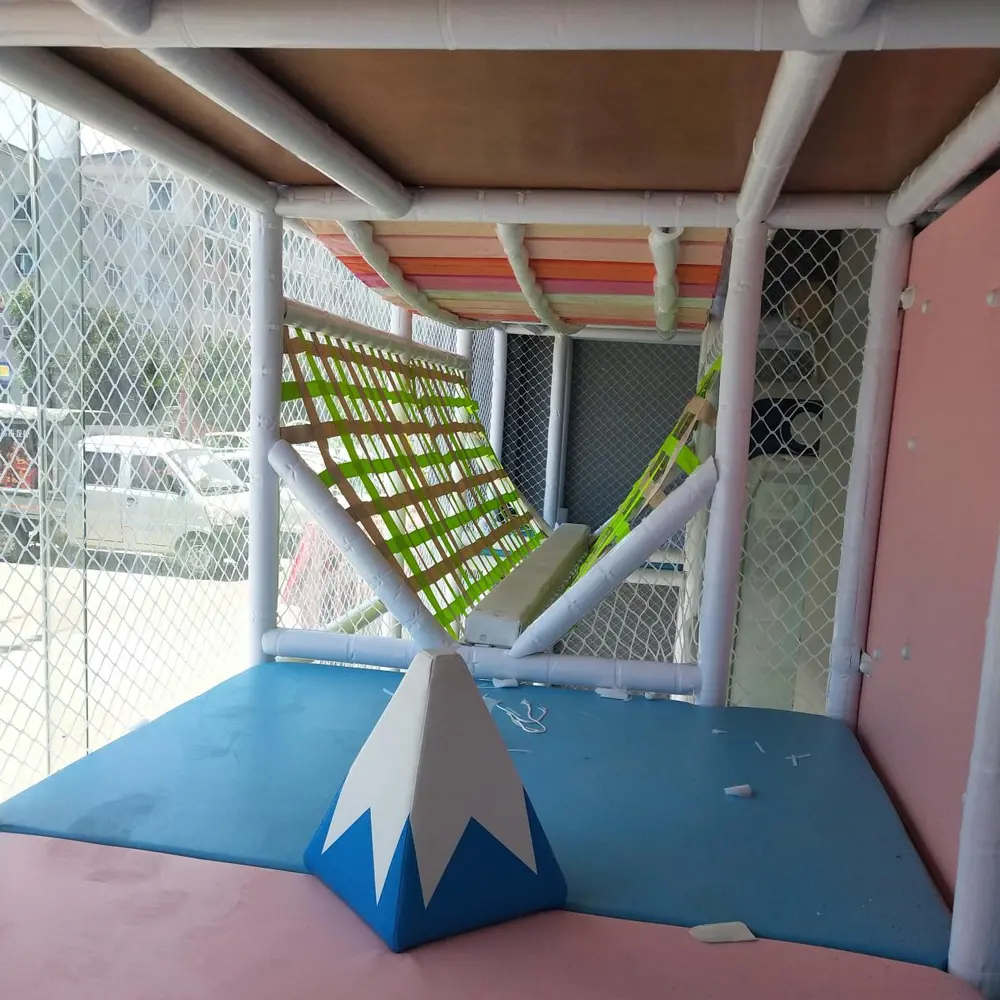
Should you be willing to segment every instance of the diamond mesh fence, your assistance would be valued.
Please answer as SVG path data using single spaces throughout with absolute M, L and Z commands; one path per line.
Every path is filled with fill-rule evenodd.
M 695 390 L 698 377 L 699 347 L 673 344 L 634 344 L 582 341 L 574 344 L 569 430 L 564 499 L 571 519 L 598 528 L 614 513 L 664 441 Z M 682 530 L 570 632 L 562 644 L 562 652 L 614 658 L 669 661 L 675 659 L 684 583 L 684 534 Z M 684 480 L 679 474 L 667 491 Z
M 752 416 L 747 515 L 730 691 L 730 704 L 823 712 L 829 648 L 832 631 L 845 504 L 868 315 L 868 292 L 876 235 L 869 231 L 808 232 L 777 230 L 772 237 L 767 256 L 756 396 Z
M 19 92 L 0 87 L 0 670 L 0 799 L 249 665 L 246 607 L 249 392 L 249 213 L 238 205 Z M 284 241 L 286 295 L 386 330 L 390 306 L 355 279 L 318 242 L 289 230 Z M 290 496 L 282 495 L 282 592 L 306 527 L 306 515 Z M 324 587 L 344 612 L 368 599 L 362 582 L 340 565 Z M 281 602 L 281 621 L 296 624 L 309 613 Z M 392 624 L 377 618 L 367 628 L 390 631 Z
M 506 390 L 502 453 L 503 464 L 521 493 L 538 512 L 543 509 L 544 501 L 549 408 L 553 361 L 554 338 L 524 334 L 510 334 L 508 340 Z

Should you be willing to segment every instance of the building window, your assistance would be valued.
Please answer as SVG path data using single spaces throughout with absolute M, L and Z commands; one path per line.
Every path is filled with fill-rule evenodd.
M 203 291 L 203 299 L 205 307 L 211 307 L 214 299 L 214 290 L 212 285 L 206 284 Z
M 206 235 L 203 238 L 203 242 L 204 256 L 206 264 L 215 264 L 216 245 L 213 237 Z
M 114 264 L 108 264 L 105 269 L 105 280 L 109 289 L 116 290 L 122 286 L 124 278 L 124 274 L 122 268 Z
M 230 314 L 237 315 L 239 311 L 240 297 L 237 289 L 231 289 L 228 296 L 229 310 Z
M 83 277 L 86 282 L 92 283 L 94 271 L 92 258 L 84 255 L 81 260 L 81 268 Z
M 240 256 L 239 249 L 236 245 L 230 244 L 227 247 L 227 264 L 230 271 L 234 273 L 240 269 Z
M 15 267 L 22 277 L 27 277 L 34 271 L 34 259 L 30 249 L 25 245 L 19 245 L 15 251 L 13 259 Z
M 32 222 L 34 219 L 34 201 L 31 194 L 14 195 L 14 203 L 12 216 L 12 220 L 16 222 Z
M 168 259 L 174 258 L 177 254 L 178 248 L 177 238 L 172 234 L 165 234 L 162 239 L 160 250 L 160 255 Z
M 170 211 L 172 207 L 174 189 L 172 181 L 166 181 L 150 180 L 149 185 L 149 208 L 154 211 Z
M 202 210 L 203 222 L 206 228 L 213 229 L 216 227 L 216 220 L 218 215 L 219 199 L 217 195 L 211 192 L 202 192 Z
M 111 213 L 105 213 L 105 225 L 107 234 L 120 242 L 124 241 L 125 237 L 125 226 L 124 219 Z

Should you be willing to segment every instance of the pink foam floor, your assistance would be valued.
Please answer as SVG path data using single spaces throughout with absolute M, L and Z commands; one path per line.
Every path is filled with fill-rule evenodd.
M 860 955 L 772 941 L 724 945 L 700 944 L 685 929 L 560 912 L 544 914 L 434 944 L 404 955 L 394 955 L 342 904 L 311 876 L 41 837 L 0 834 L 0 996 L 36 1000 L 353 1000 L 455 1000 L 539 997 L 590 1000 L 625 997 L 635 1000 L 772 1000 L 776 997 L 809 997 L 813 1000 L 879 1000 L 975 1000 L 973 989 L 937 970 Z

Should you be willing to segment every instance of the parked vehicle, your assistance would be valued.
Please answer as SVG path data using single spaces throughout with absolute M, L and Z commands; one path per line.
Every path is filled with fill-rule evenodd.
M 42 516 L 49 518 L 49 536 L 58 539 L 63 535 L 66 501 L 66 484 L 78 460 L 78 444 L 84 433 L 80 412 L 62 409 L 0 404 L 0 561 L 32 560 L 37 557 Z
M 69 541 L 86 549 L 167 556 L 175 558 L 188 574 L 200 578 L 219 576 L 233 566 L 238 573 L 245 572 L 248 558 L 249 488 L 209 449 L 176 439 L 118 435 L 85 437 L 80 444 L 79 476 L 68 496 L 66 525 Z
M 280 489 L 281 526 L 281 548 L 283 556 L 290 556 L 295 552 L 306 524 L 311 521 L 311 516 L 292 494 L 282 485 Z M 229 449 L 223 447 L 216 451 L 218 458 L 228 466 L 249 489 L 250 483 L 250 456 L 249 449 L 245 447 Z M 297 449 L 302 457 L 313 470 L 319 472 L 323 469 L 322 457 L 316 445 L 300 445 Z M 226 433 L 215 435 L 206 435 L 205 442 L 232 439 L 237 435 Z

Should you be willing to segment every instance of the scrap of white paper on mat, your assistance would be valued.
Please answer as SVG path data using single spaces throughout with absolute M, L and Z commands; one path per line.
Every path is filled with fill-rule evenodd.
M 701 925 L 690 928 L 690 934 L 696 939 L 704 943 L 726 943 L 755 941 L 757 939 L 744 922 L 736 921 Z

